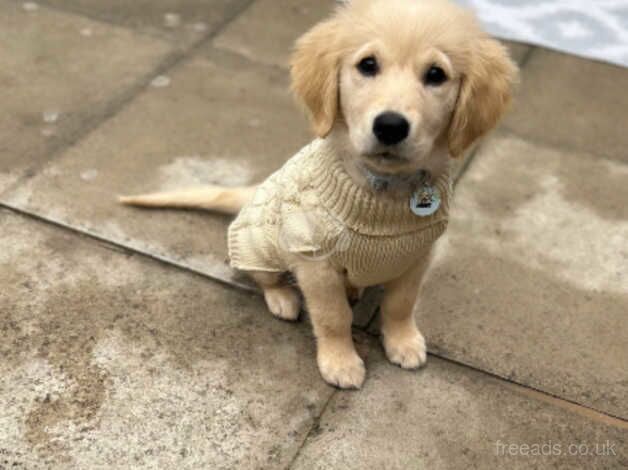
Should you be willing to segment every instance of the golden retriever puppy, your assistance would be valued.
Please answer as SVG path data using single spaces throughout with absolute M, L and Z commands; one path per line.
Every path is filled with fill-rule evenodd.
M 258 187 L 246 188 L 212 187 L 175 193 L 121 198 L 122 202 L 135 205 L 197 207 L 238 214 L 228 231 L 231 266 L 249 273 L 262 288 L 270 312 L 283 319 L 296 320 L 300 310 L 300 297 L 294 287 L 284 282 L 286 271 L 294 274 L 305 299 L 317 342 L 317 360 L 322 377 L 329 383 L 342 388 L 360 388 L 365 378 L 365 366 L 355 350 L 351 335 L 352 313 L 345 289 L 381 285 L 386 289 L 381 309 L 383 346 L 390 361 L 406 369 L 419 368 L 426 360 L 425 342 L 413 319 L 413 309 L 433 243 L 446 229 L 451 190 L 449 160 L 460 156 L 477 139 L 494 127 L 508 105 L 517 70 L 504 48 L 481 30 L 471 13 L 448 2 L 436 0 L 354 0 L 340 5 L 330 18 L 313 27 L 296 44 L 291 71 L 294 93 L 308 108 L 317 138 Z

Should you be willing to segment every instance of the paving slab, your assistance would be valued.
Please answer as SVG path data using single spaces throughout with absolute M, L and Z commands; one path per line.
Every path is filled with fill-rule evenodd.
M 213 183 L 237 185 L 260 181 L 278 168 L 303 145 L 310 140 L 307 121 L 294 104 L 288 90 L 287 74 L 278 68 L 255 65 L 236 55 L 214 50 L 206 56 L 198 56 L 183 64 L 156 86 L 151 86 L 121 112 L 65 153 L 49 163 L 40 173 L 1 199 L 6 203 L 53 220 L 224 280 L 238 282 L 227 267 L 226 231 L 230 218 L 216 214 L 187 211 L 154 211 L 120 206 L 116 201 L 117 195 L 186 188 Z
M 321 381 L 315 362 L 314 340 L 307 325 L 283 322 L 267 315 L 261 298 L 144 258 L 114 251 L 66 231 L 0 210 L 0 286 L 0 358 L 0 468 L 58 469 L 77 468 L 178 468 L 183 469 L 286 468 L 333 390 Z
M 242 55 L 251 60 L 284 67 L 288 66 L 290 53 L 297 38 L 317 22 L 329 15 L 337 4 L 336 0 L 306 0 L 298 2 L 291 0 L 257 0 L 250 7 L 231 23 L 217 36 L 213 42 L 216 47 L 223 48 Z
M 163 41 L 136 34 L 130 31 L 70 14 L 64 14 L 42 7 L 33 11 L 25 9 L 18 3 L 1 0 L 0 5 L 0 85 L 3 91 L 0 95 L 0 192 L 49 157 L 50 153 L 74 138 L 81 129 L 101 119 L 112 103 L 120 102 L 131 89 L 138 86 L 171 50 L 171 46 Z
M 316 23 L 330 14 L 338 2 L 333 0 L 306 0 L 298 2 L 291 0 L 257 0 L 245 11 L 225 28 L 213 41 L 215 47 L 226 49 L 244 56 L 251 60 L 283 67 L 288 67 L 290 53 L 296 39 Z M 514 59 L 520 62 L 529 50 L 531 46 L 506 41 Z
M 418 306 L 418 324 L 427 337 L 430 351 L 624 419 L 628 418 L 628 372 L 626 368 L 628 328 L 626 317 L 628 310 L 628 185 L 628 167 L 613 160 L 555 149 L 527 142 L 515 136 L 502 134 L 486 142 L 457 186 L 448 233 L 440 242 Z
M 199 41 L 219 28 L 244 9 L 252 0 L 159 0 L 109 0 L 105 2 L 101 0 L 43 0 L 44 3 L 63 10 L 69 10 L 98 19 L 163 37 L 173 41 L 184 47 Z
M 507 48 L 512 58 L 519 66 L 524 67 L 529 54 L 530 54 L 534 47 L 527 44 L 513 41 L 505 40 L 500 40 Z
M 513 111 L 505 121 L 506 127 L 520 135 L 541 142 L 628 162 L 628 138 L 626 116 L 628 105 L 628 69 L 576 57 L 540 48 L 536 48 L 531 54 L 523 71 L 521 83 Z
M 357 393 L 339 392 L 333 396 L 322 418 L 299 453 L 291 469 L 385 469 L 389 470 L 452 469 L 619 469 L 628 466 L 628 427 L 624 422 L 597 420 L 533 397 L 520 387 L 507 387 L 503 382 L 477 372 L 430 356 L 426 368 L 416 372 L 404 371 L 387 363 L 379 351 L 370 355 L 367 378 L 363 389 Z

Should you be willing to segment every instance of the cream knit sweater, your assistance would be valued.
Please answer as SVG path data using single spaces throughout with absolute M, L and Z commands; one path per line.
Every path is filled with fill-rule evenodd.
M 420 217 L 411 212 L 409 198 L 396 200 L 380 195 L 355 183 L 348 174 L 329 142 L 318 138 L 302 149 L 281 168 L 260 185 L 253 198 L 242 210 L 229 228 L 228 239 L 231 266 L 239 270 L 281 272 L 290 271 L 290 261 L 297 256 L 310 259 L 327 259 L 339 270 L 346 270 L 349 282 L 356 287 L 374 285 L 394 279 L 414 264 L 446 229 L 451 189 L 449 173 L 442 175 L 435 183 L 441 194 L 441 206 L 432 216 Z

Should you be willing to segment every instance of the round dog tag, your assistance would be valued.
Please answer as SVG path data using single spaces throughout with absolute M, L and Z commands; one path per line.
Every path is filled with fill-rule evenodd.
M 424 185 L 418 189 L 412 196 L 410 200 L 410 208 L 415 215 L 422 217 L 430 216 L 436 212 L 440 206 L 441 202 L 441 197 L 438 188 L 430 185 Z

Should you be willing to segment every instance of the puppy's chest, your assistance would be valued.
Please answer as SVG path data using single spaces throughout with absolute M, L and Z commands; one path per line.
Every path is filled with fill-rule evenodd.
M 328 261 L 339 270 L 345 270 L 350 283 L 359 287 L 383 283 L 397 277 L 422 258 L 437 238 L 445 231 L 448 215 L 450 184 L 448 175 L 444 175 L 435 182 L 442 200 L 436 211 L 420 215 L 413 211 L 410 199 L 394 199 L 384 198 L 357 185 L 345 171 L 338 158 L 324 150 L 324 142 L 316 141 L 294 157 L 260 186 L 251 202 L 244 208 L 229 229 L 229 249 L 232 266 L 238 269 L 268 271 L 289 271 L 298 260 Z
M 423 259 L 427 255 L 433 244 L 446 230 L 447 221 L 443 219 L 435 222 L 421 230 L 416 232 L 394 236 L 370 236 L 352 232 L 342 233 L 340 237 L 335 240 L 330 240 L 330 245 L 325 247 L 331 262 L 338 269 L 346 271 L 349 282 L 354 286 L 361 287 L 385 283 L 394 279 Z
M 305 259 L 315 261 L 327 260 L 337 269 L 346 272 L 349 282 L 355 286 L 360 287 L 384 283 L 396 278 L 426 256 L 432 245 L 445 231 L 448 217 L 447 202 L 431 215 L 423 217 L 412 213 L 409 200 L 400 207 L 392 207 L 389 215 L 385 210 L 370 210 L 369 205 L 362 205 L 358 211 L 347 210 L 343 211 L 327 203 L 318 191 L 306 187 L 292 197 L 280 198 L 278 217 L 273 221 L 274 228 L 271 232 L 279 251 Z

